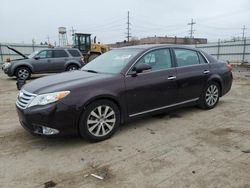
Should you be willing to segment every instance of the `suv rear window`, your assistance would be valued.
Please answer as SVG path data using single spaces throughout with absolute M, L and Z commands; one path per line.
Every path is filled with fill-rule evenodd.
M 54 50 L 53 53 L 54 51 L 53 56 L 54 58 L 67 57 L 68 57 L 68 54 L 63 50 Z
M 81 55 L 78 50 L 68 50 L 68 52 L 72 55 L 70 56 L 76 57 L 80 57 Z

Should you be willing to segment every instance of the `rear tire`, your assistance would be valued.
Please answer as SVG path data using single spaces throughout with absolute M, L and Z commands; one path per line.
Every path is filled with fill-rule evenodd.
M 29 68 L 25 67 L 18 67 L 15 72 L 15 75 L 17 78 L 18 79 L 26 80 L 30 78 L 31 76 L 31 72 Z
M 120 124 L 120 112 L 118 107 L 116 104 L 109 100 L 100 100 L 92 102 L 90 105 L 89 104 L 86 108 L 80 120 L 79 127 L 79 131 L 81 136 L 87 139 L 88 141 L 92 142 L 96 142 L 105 140 L 111 137 L 115 132 L 116 131 Z
M 80 68 L 76 65 L 69 65 L 66 69 L 66 71 L 71 71 L 78 70 Z
M 202 94 L 202 95 L 199 100 L 199 107 L 203 108 L 204 109 L 211 109 L 215 107 L 219 101 L 220 93 L 220 89 L 221 89 L 218 83 L 214 82 L 209 82 L 205 88 Z

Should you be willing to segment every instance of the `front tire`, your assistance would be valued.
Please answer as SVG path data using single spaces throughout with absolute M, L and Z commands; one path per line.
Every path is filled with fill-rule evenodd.
M 15 74 L 15 75 L 17 78 L 18 79 L 26 80 L 30 78 L 31 76 L 31 72 L 29 68 L 25 67 L 20 67 L 16 69 Z
M 218 83 L 214 82 L 209 82 L 206 87 L 201 96 L 199 102 L 199 106 L 204 109 L 211 109 L 215 107 L 219 101 L 220 93 L 220 87 Z
M 94 102 L 93 102 L 89 105 L 86 108 L 81 118 L 79 128 L 80 135 L 85 138 L 89 141 L 94 142 L 102 141 L 107 139 L 111 137 L 115 132 L 119 126 L 120 124 L 120 113 L 119 109 L 116 104 L 111 101 L 107 100 L 99 100 Z

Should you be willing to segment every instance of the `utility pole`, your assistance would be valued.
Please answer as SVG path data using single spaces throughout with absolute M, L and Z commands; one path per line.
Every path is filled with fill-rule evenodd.
M 48 44 L 50 44 L 50 39 L 49 35 L 47 36 Z
M 247 30 L 247 29 L 244 24 L 242 29 L 241 27 L 242 31 L 242 36 L 243 46 L 243 50 L 242 63 L 246 62 L 245 61 L 246 47 L 246 42 L 245 33 L 246 35 L 245 30 Z
M 73 25 L 71 29 L 72 30 L 70 30 L 72 34 L 72 44 L 74 44 L 74 35 L 76 31 L 73 27 Z
M 241 27 L 242 31 L 242 40 L 246 39 L 245 38 L 245 30 L 247 30 L 247 29 L 244 24 L 242 29 Z
M 195 30 L 193 29 L 193 25 L 196 24 L 193 20 L 193 18 L 192 18 L 190 23 L 187 24 L 191 26 L 189 27 L 191 27 L 189 31 L 191 42 L 192 45 L 193 38 L 193 34 Z
M 34 47 L 35 43 L 35 39 L 33 37 L 32 41 L 32 45 L 33 53 L 35 51 Z
M 126 36 L 127 40 L 128 43 L 130 40 L 131 35 L 130 30 L 131 29 L 130 26 L 131 25 L 130 20 L 130 13 L 128 10 L 127 21 L 127 29 L 126 27 L 127 31 L 126 35 L 128 36 Z
M 72 34 L 73 36 L 76 30 L 73 28 L 73 25 L 71 29 L 72 30 L 70 30 Z

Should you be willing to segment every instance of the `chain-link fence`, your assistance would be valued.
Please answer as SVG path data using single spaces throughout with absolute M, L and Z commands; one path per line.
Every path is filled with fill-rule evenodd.
M 215 43 L 201 44 L 196 45 L 195 47 L 200 49 L 212 55 L 218 59 L 221 60 L 226 60 L 232 63 L 241 63 L 250 62 L 250 39 L 244 39 L 246 40 L 228 41 L 223 41 L 217 40 L 219 41 Z

